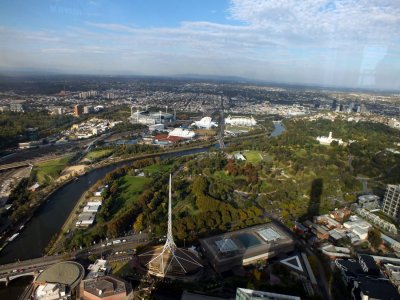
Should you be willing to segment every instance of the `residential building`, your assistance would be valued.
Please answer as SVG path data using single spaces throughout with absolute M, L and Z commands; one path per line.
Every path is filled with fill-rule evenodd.
M 383 201 L 383 212 L 388 216 L 392 218 L 398 222 L 400 221 L 400 184 L 398 185 L 388 185 L 385 194 Z
M 89 114 L 94 112 L 94 110 L 93 106 L 84 106 L 83 111 L 84 114 Z
M 380 206 L 380 202 L 379 204 L 380 197 L 376 195 L 362 195 L 358 197 L 358 206 L 365 209 L 370 210 L 378 209 Z
M 346 207 L 345 208 L 337 209 L 333 210 L 335 211 L 330 212 L 330 217 L 332 218 L 341 224 L 348 220 L 351 214 L 351 210 Z
M 25 111 L 23 105 L 24 104 L 18 103 L 10 103 L 10 111 L 15 112 L 23 112 Z
M 55 107 L 56 108 L 53 108 L 52 112 L 54 113 L 52 114 L 60 115 L 64 115 L 66 111 L 64 107 Z
M 83 111 L 83 106 L 79 104 L 78 104 L 74 106 L 74 114 L 75 116 L 79 116 L 82 115 Z
M 25 129 L 25 138 L 29 141 L 34 141 L 38 140 L 39 136 L 38 132 L 38 128 L 34 127 L 36 128 L 29 128 Z

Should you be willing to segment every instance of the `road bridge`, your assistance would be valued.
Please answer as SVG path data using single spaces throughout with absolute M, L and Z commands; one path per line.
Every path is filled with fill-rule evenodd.
M 66 155 L 64 154 L 60 155 L 55 155 L 38 158 L 34 159 L 26 160 L 23 161 L 0 165 L 0 172 L 18 168 L 26 167 L 31 166 L 36 163 L 49 161 L 64 157 Z
M 21 161 L 23 162 L 19 162 L 13 163 L 0 165 L 0 172 L 18 168 L 27 167 L 31 165 L 31 161 Z
M 28 260 L 14 262 L 8 264 L 0 265 L 0 282 L 8 282 L 16 278 L 24 276 L 34 276 L 50 265 L 67 260 L 73 260 L 79 258 L 86 258 L 91 255 L 97 255 L 110 254 L 123 251 L 126 252 L 132 251 L 136 246 L 147 243 L 150 241 L 147 234 L 135 234 L 137 235 L 132 235 L 109 240 L 103 243 L 68 253 L 49 256 L 45 256 Z M 129 256 L 129 252 L 128 254 L 123 256 Z

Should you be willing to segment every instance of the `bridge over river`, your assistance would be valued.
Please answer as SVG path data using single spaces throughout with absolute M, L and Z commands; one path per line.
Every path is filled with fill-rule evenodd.
M 127 253 L 139 245 L 144 244 L 150 241 L 148 235 L 144 233 L 145 234 L 139 234 L 122 237 L 107 241 L 101 244 L 64 254 L 41 257 L 27 260 L 19 261 L 12 263 L 0 265 L 0 282 L 8 282 L 16 278 L 27 276 L 34 276 L 36 275 L 48 266 L 66 260 L 73 260 L 79 258 L 86 258 L 91 255 L 101 255 L 114 253 L 115 251 Z

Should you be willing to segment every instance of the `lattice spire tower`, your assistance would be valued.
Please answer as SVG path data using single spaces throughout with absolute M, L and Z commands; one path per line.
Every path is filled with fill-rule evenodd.
M 142 258 L 151 257 L 151 259 L 147 261 L 146 265 L 151 273 L 158 276 L 166 276 L 167 272 L 172 273 L 175 275 L 185 275 L 197 269 L 202 266 L 193 255 L 194 254 L 185 249 L 178 248 L 174 241 L 172 230 L 172 177 L 170 173 L 169 184 L 168 215 L 167 234 L 167 238 L 164 247 L 144 253 L 140 255 Z

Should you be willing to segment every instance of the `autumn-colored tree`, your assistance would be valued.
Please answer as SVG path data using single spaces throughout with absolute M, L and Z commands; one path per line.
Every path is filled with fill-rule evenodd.
M 371 228 L 368 232 L 368 241 L 371 243 L 372 247 L 377 248 L 381 245 L 382 242 L 381 233 L 377 228 Z
M 143 223 L 144 215 L 142 214 L 140 214 L 136 219 L 133 225 L 133 228 L 135 232 L 138 232 L 142 230 L 143 228 Z

